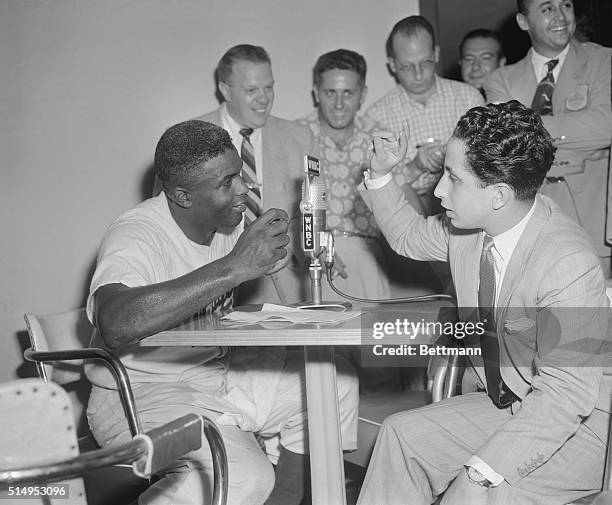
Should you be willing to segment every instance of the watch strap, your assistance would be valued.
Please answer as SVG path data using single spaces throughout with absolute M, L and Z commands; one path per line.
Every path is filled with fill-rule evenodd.
M 482 487 L 486 487 L 486 488 L 490 487 L 492 483 L 479 471 L 475 468 L 470 466 L 465 466 L 467 476 L 470 481 L 471 482 L 478 485 Z

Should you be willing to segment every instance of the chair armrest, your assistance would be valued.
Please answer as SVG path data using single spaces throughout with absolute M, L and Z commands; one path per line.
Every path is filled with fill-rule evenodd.
M 455 395 L 461 372 L 460 356 L 455 354 L 451 354 L 440 361 L 435 371 L 432 384 L 432 403 L 438 402 L 444 399 L 450 398 Z M 452 340 L 444 346 L 455 349 L 458 345 Z
M 447 372 L 448 367 L 448 363 L 445 361 L 438 365 L 435 371 L 434 375 L 431 389 L 432 397 L 432 403 L 436 403 L 440 401 L 445 398 L 445 380 Z
M 218 428 L 211 420 L 204 416 L 200 416 L 202 420 L 204 429 L 204 433 L 207 439 L 212 454 L 214 474 L 213 481 L 213 496 L 212 505 L 225 505 L 227 500 L 229 478 L 228 461 L 224 441 Z
M 226 449 L 221 435 L 216 425 L 207 417 L 194 414 L 188 414 L 180 418 L 136 437 L 145 440 L 147 445 L 150 449 L 147 454 L 133 463 L 134 474 L 147 478 L 164 468 L 169 461 L 173 461 L 193 450 L 200 449 L 202 431 L 207 439 L 213 459 L 213 505 L 220 505 L 225 503 L 228 489 L 228 466 Z
M 208 418 L 194 414 L 188 414 L 158 428 L 137 436 L 121 445 L 94 450 L 60 462 L 0 471 L 0 490 L 10 486 L 63 481 L 103 467 L 119 464 L 132 464 L 134 474 L 144 478 L 149 478 L 155 473 L 182 456 L 201 447 L 202 431 L 207 438 L 213 457 L 213 505 L 222 505 L 226 503 L 228 484 L 228 467 L 226 449 L 218 428 Z
M 46 362 L 63 361 L 87 359 L 94 359 L 101 360 L 110 371 L 115 379 L 120 397 L 132 437 L 143 432 L 140 423 L 137 413 L 134 399 L 127 371 L 119 359 L 112 353 L 106 349 L 98 348 L 88 348 L 53 351 L 37 351 L 32 348 L 28 348 L 24 352 L 25 359 L 32 362 Z
M 31 466 L 8 470 L 0 470 L 0 490 L 9 486 L 56 482 L 80 476 L 84 473 L 97 469 L 113 465 L 131 463 L 147 454 L 147 446 L 145 441 L 138 439 L 133 439 L 120 446 L 103 448 L 81 454 L 75 457 L 60 462 L 47 464 L 39 466 Z

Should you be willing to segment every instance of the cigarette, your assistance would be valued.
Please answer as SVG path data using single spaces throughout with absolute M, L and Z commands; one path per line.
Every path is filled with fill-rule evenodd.
M 429 137 L 431 138 L 427 138 L 423 143 L 419 144 L 416 145 L 417 150 L 427 144 L 432 143 L 437 141 L 437 139 L 433 138 Z

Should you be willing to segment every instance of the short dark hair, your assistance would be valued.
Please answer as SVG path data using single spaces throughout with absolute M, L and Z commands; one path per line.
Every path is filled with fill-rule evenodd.
M 338 69 L 343 70 L 350 70 L 355 72 L 359 78 L 359 83 L 362 87 L 365 83 L 367 68 L 366 60 L 362 55 L 354 51 L 345 49 L 339 49 L 326 53 L 320 56 L 317 60 L 313 70 L 313 85 L 319 86 L 323 73 L 328 70 Z
M 472 108 L 461 117 L 453 133 L 454 137 L 464 142 L 466 147 L 465 155 L 471 169 L 482 182 L 484 187 L 495 183 L 506 183 L 513 189 L 518 200 L 529 200 L 534 198 L 553 162 L 555 151 L 552 138 L 545 128 L 539 115 L 516 100 L 503 103 L 489 104 Z
M 531 0 L 517 0 L 517 6 L 518 12 L 519 12 L 524 15 L 528 14 L 528 9 L 529 5 L 531 2 Z
M 404 35 L 406 37 L 413 37 L 420 31 L 425 31 L 431 36 L 432 42 L 432 46 L 435 47 L 435 37 L 432 25 L 423 16 L 417 15 L 404 18 L 395 24 L 386 42 L 386 51 L 387 57 L 392 58 L 394 57 L 393 44 L 393 38 L 398 34 Z
M 174 125 L 164 132 L 157 144 L 154 161 L 156 173 L 166 190 L 178 187 L 191 187 L 196 184 L 201 176 L 201 164 L 224 154 L 227 150 L 234 149 L 230 135 L 226 130 L 214 124 L 198 120 L 190 120 Z
M 229 83 L 228 82 L 233 70 L 233 65 L 238 61 L 246 61 L 254 63 L 265 63 L 272 64 L 269 55 L 263 47 L 246 44 L 241 44 L 232 47 L 221 57 L 216 70 L 218 81 L 219 82 Z
M 503 58 L 503 47 L 502 40 L 500 35 L 497 31 L 489 29 L 483 28 L 478 28 L 467 33 L 463 38 L 461 42 L 459 48 L 459 53 L 461 58 L 463 55 L 463 51 L 465 43 L 469 40 L 480 38 L 486 38 L 493 39 L 497 41 L 499 46 L 498 58 Z

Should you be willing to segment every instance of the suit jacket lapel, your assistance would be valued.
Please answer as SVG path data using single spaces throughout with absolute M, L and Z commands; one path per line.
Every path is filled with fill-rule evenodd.
M 510 91 L 510 95 L 518 100 L 525 106 L 530 107 L 532 103 L 534 94 L 538 84 L 535 75 L 531 61 L 531 54 L 530 52 L 514 66 L 508 80 Z
M 454 238 L 457 244 L 455 252 L 452 256 L 452 267 L 458 304 L 461 307 L 472 309 L 478 306 L 479 264 L 483 241 L 483 234 L 478 232 L 467 234 L 463 234 Z
M 528 222 L 515 248 L 508 264 L 501 288 L 497 305 L 497 309 L 507 307 L 511 297 L 520 282 L 529 259 L 534 250 L 534 246 L 542 229 L 546 224 L 548 217 L 546 208 L 539 195 L 536 200 L 534 213 Z
M 268 121 L 262 129 L 262 181 L 264 185 L 263 202 L 264 208 L 268 208 L 272 205 L 278 205 L 276 195 L 285 190 L 282 186 L 286 169 L 284 159 L 284 134 L 282 130 L 278 128 L 273 117 L 269 117 Z
M 565 110 L 565 98 L 575 90 L 580 82 L 581 78 L 586 73 L 586 63 L 582 54 L 580 54 L 576 44 L 572 42 L 569 49 L 567 56 L 559 74 L 553 95 L 553 112 Z

